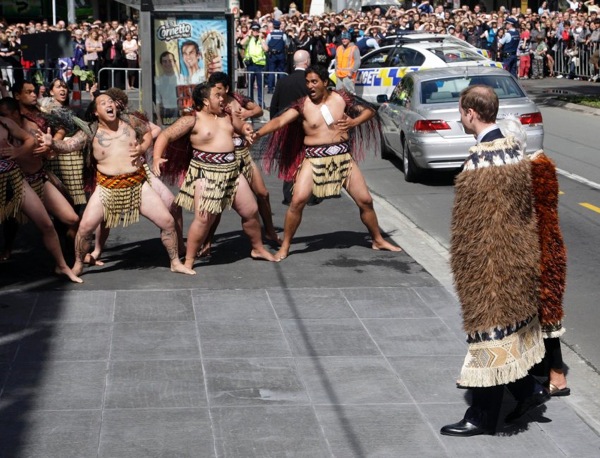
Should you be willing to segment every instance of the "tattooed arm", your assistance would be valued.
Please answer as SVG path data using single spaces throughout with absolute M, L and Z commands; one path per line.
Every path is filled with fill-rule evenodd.
M 171 142 L 190 134 L 195 126 L 196 120 L 196 116 L 183 116 L 174 123 L 161 132 L 156 139 L 154 146 L 153 157 L 153 171 L 156 176 L 160 176 L 160 166 L 169 159 L 162 158 L 167 145 Z
M 2 121 L 9 130 L 10 135 L 15 139 L 19 141 L 20 147 L 10 143 L 5 139 L 0 146 L 0 156 L 10 159 L 15 159 L 21 156 L 31 154 L 35 146 L 35 138 L 26 131 L 20 127 L 11 119 L 3 117 Z
M 64 154 L 75 151 L 81 150 L 87 143 L 88 139 L 85 133 L 81 131 L 79 131 L 72 137 L 67 140 L 54 140 L 50 132 L 50 128 L 49 127 L 46 133 L 44 133 L 39 129 L 36 135 L 38 141 L 41 146 L 49 147 L 59 154 Z

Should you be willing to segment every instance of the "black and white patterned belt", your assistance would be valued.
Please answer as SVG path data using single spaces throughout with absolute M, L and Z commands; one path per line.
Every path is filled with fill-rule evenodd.
M 310 158 L 316 158 L 332 156 L 343 154 L 349 152 L 350 148 L 348 142 L 341 142 L 339 143 L 325 145 L 309 146 L 305 145 L 304 147 L 305 157 Z
M 231 163 L 235 161 L 235 152 L 215 153 L 205 152 L 197 150 L 193 150 L 193 154 L 194 158 L 201 162 L 217 164 L 224 164 Z

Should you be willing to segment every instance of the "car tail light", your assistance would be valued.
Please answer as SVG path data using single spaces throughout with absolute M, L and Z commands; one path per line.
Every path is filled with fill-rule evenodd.
M 521 115 L 520 118 L 521 124 L 523 125 L 542 124 L 543 122 L 542 115 L 539 111 L 535 113 L 530 113 Z
M 449 130 L 451 129 L 448 123 L 442 120 L 417 120 L 414 125 L 414 130 L 418 132 L 433 132 L 441 130 Z

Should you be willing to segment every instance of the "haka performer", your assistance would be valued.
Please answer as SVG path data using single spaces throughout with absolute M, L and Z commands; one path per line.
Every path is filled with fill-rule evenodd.
M 381 234 L 371 195 L 356 161 L 363 158 L 366 145 L 361 142 L 373 139 L 377 148 L 380 144 L 379 127 L 376 122 L 374 109 L 356 101 L 353 97 L 346 93 L 327 90 L 328 75 L 325 67 L 313 66 L 306 69 L 306 80 L 309 96 L 300 99 L 287 110 L 255 132 L 254 138 L 258 138 L 292 124 L 289 128 L 273 136 L 270 142 L 266 158 L 266 167 L 268 171 L 278 158 L 281 179 L 294 180 L 293 196 L 285 220 L 283 244 L 276 255 L 277 260 L 284 260 L 289 252 L 292 239 L 301 221 L 303 210 L 312 194 L 318 198 L 339 197 L 342 187 L 346 189 L 359 208 L 361 218 L 372 238 L 372 248 L 378 250 L 402 251 L 398 247 L 385 240 Z M 364 123 L 365 128 L 359 132 L 350 130 Z M 297 121 L 302 120 L 301 127 Z
M 178 273 L 191 274 L 196 273 L 182 264 L 178 258 L 177 239 L 174 219 L 160 198 L 150 186 L 145 170 L 139 158 L 148 149 L 152 140 L 151 135 L 146 126 L 134 122 L 128 123 L 118 117 L 118 112 L 115 102 L 110 96 L 103 94 L 98 97 L 90 104 L 89 111 L 98 120 L 90 125 L 90 132 L 80 131 L 67 141 L 55 141 L 49 133 L 38 132 L 38 140 L 41 145 L 49 147 L 59 153 L 74 151 L 86 147 L 91 143 L 93 160 L 97 169 L 96 178 L 97 185 L 87 204 L 75 241 L 76 260 L 73 270 L 78 274 L 82 272 L 85 254 L 89 251 L 91 239 L 99 224 L 104 220 L 107 227 L 116 227 L 122 219 L 123 226 L 137 222 L 141 213 L 149 219 L 161 229 L 161 240 L 169 256 L 171 270 Z

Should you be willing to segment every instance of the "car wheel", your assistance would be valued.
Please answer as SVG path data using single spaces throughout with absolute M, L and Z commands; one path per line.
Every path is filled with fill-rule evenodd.
M 420 176 L 420 170 L 415 163 L 406 140 L 402 141 L 403 151 L 403 169 L 404 173 L 405 181 L 410 182 L 417 182 Z

